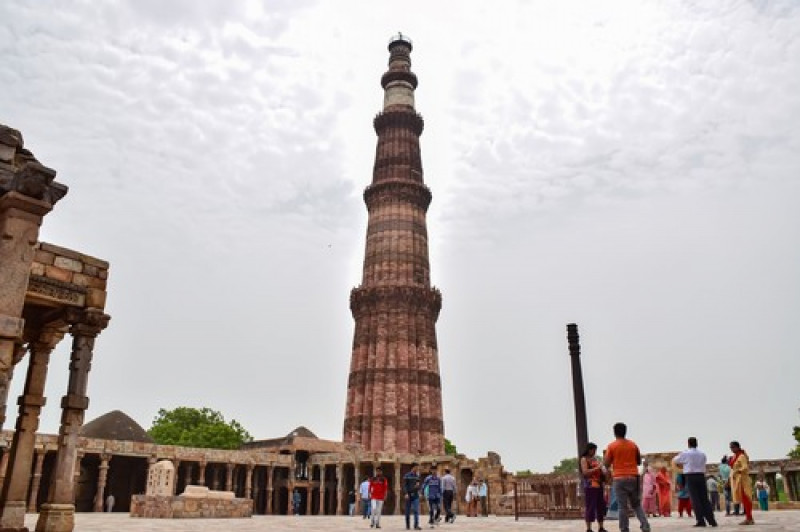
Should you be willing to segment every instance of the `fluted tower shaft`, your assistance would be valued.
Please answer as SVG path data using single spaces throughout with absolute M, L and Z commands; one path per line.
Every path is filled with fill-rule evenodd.
M 441 387 L 435 326 L 441 306 L 441 295 L 430 283 L 426 214 L 432 195 L 424 184 L 419 143 L 424 121 L 414 108 L 414 93 L 418 80 L 410 68 L 411 41 L 399 34 L 389 44 L 389 68 L 380 81 L 385 91 L 383 111 L 375 117 L 374 127 L 378 137 L 372 182 L 364 192 L 368 221 L 362 283 L 351 292 L 350 303 L 355 325 L 344 428 L 344 442 L 361 444 L 366 450 L 408 453 L 443 454 L 444 446 Z

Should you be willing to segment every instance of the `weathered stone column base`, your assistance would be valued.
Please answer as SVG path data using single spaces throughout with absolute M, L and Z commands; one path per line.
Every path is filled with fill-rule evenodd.
M 74 528 L 74 518 L 75 508 L 73 504 L 60 504 L 48 503 L 42 505 L 40 511 L 36 527 L 36 532 L 73 532 Z
M 26 503 L 23 501 L 8 501 L 4 504 L 2 518 L 0 518 L 0 532 L 27 531 L 28 529 L 24 527 L 24 521 L 26 510 Z

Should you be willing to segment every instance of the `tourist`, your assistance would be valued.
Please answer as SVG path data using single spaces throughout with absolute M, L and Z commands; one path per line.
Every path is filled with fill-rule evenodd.
M 414 517 L 414 530 L 421 530 L 419 523 L 419 518 L 420 506 L 419 502 L 420 480 L 418 472 L 418 463 L 413 463 L 410 471 L 404 475 L 402 485 L 405 502 L 405 517 L 406 529 L 410 529 L 410 516 L 413 511 Z
M 656 477 L 656 481 L 659 503 L 659 514 L 663 517 L 669 517 L 671 514 L 671 480 L 667 468 L 662 466 L 659 471 Z
M 441 479 L 443 503 L 445 512 L 445 522 L 454 522 L 456 516 L 453 510 L 453 501 L 455 500 L 456 492 L 456 483 L 455 479 L 451 473 L 449 468 L 445 468 L 444 472 L 445 472 Z
M 753 525 L 754 523 L 752 512 L 752 482 L 749 472 L 749 457 L 737 441 L 730 442 L 730 450 L 734 455 L 728 459 L 728 464 L 731 468 L 731 491 L 734 504 L 741 504 L 744 510 L 745 518 L 740 524 L 745 525 Z
M 646 465 L 644 473 L 642 476 L 642 505 L 645 515 L 654 517 L 658 514 L 657 507 L 657 491 L 656 476 L 651 467 L 652 466 Z
M 592 524 L 595 520 L 598 522 L 599 532 L 606 532 L 603 526 L 606 509 L 603 484 L 604 482 L 605 470 L 602 464 L 596 457 L 597 445 L 589 442 L 581 456 L 579 464 L 583 480 L 585 504 L 585 519 L 587 532 L 592 532 Z
M 300 516 L 301 499 L 301 495 L 298 489 L 294 489 L 292 498 L 292 502 L 293 512 L 295 516 Z
M 438 475 L 436 469 L 432 467 L 430 474 L 423 480 L 422 488 L 428 502 L 429 510 L 429 525 L 432 527 L 441 520 L 441 500 L 442 492 L 441 479 Z
M 723 456 L 720 463 L 719 470 L 720 483 L 722 484 L 725 501 L 725 515 L 728 516 L 731 514 L 731 497 L 730 476 L 731 470 L 729 465 L 727 456 Z
M 768 484 L 765 479 L 763 473 L 758 475 L 758 479 L 755 484 L 754 488 L 758 500 L 761 511 L 768 511 L 769 488 Z
M 354 489 L 350 489 L 348 492 L 348 516 L 354 516 L 355 509 L 356 503 L 356 493 Z
M 683 466 L 683 472 L 690 499 L 695 512 L 696 526 L 701 527 L 708 525 L 713 527 L 717 526 L 709 498 L 706 482 L 706 467 L 707 459 L 705 453 L 698 449 L 698 443 L 696 437 L 688 437 L 688 448 L 673 458 L 673 463 Z
M 370 513 L 371 505 L 369 495 L 369 487 L 370 483 L 368 477 L 364 477 L 364 478 L 359 488 L 359 494 L 361 506 L 362 519 L 366 519 L 370 517 Z
M 718 482 L 715 477 L 709 475 L 706 481 L 706 485 L 711 506 L 713 511 L 720 511 L 720 503 L 718 489 Z
M 384 503 L 388 489 L 388 481 L 383 475 L 382 469 L 379 465 L 375 470 L 375 476 L 370 480 L 369 487 L 369 495 L 371 502 L 371 520 L 370 524 L 371 528 L 380 528 L 380 520 Z
M 619 524 L 620 532 L 629 532 L 629 518 L 627 510 L 629 503 L 639 520 L 642 532 L 650 532 L 650 526 L 641 505 L 639 490 L 639 472 L 638 467 L 641 462 L 641 454 L 639 448 L 632 440 L 626 439 L 627 428 L 624 423 L 616 423 L 613 427 L 615 440 L 608 445 L 604 457 L 605 465 L 611 468 L 613 473 L 613 486 L 619 503 Z
M 683 518 L 683 512 L 686 511 L 688 517 L 692 517 L 692 507 L 689 492 L 683 472 L 679 472 L 676 476 L 676 487 L 678 503 L 678 509 L 679 517 Z
M 485 480 L 481 480 L 478 486 L 478 493 L 481 506 L 481 512 L 482 516 L 487 517 L 488 515 L 488 486 Z
M 113 512 L 113 508 L 115 504 L 115 498 L 113 494 L 109 493 L 105 500 L 106 506 L 106 512 Z
M 465 500 L 467 503 L 467 517 L 476 517 L 479 498 L 479 493 L 478 484 L 477 480 L 473 480 L 469 485 L 466 491 L 465 496 Z

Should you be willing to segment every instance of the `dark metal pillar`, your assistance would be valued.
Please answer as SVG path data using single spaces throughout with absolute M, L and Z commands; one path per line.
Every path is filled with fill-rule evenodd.
M 585 400 L 584 389 L 580 357 L 580 348 L 577 324 L 567 324 L 567 336 L 569 347 L 569 353 L 571 362 L 576 429 L 577 448 L 578 452 L 576 456 L 580 457 L 588 442 L 588 433 Z

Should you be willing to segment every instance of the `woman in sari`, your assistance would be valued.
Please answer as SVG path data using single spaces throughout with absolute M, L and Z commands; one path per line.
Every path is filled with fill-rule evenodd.
M 659 506 L 659 512 L 662 517 L 669 517 L 671 514 L 671 480 L 667 468 L 662 466 L 656 477 L 656 483 L 658 492 Z
M 656 476 L 653 472 L 651 467 L 648 464 L 643 475 L 642 502 L 642 508 L 647 516 L 657 516 L 656 493 Z
M 742 504 L 745 514 L 745 520 L 739 523 L 743 525 L 754 525 L 752 513 L 752 483 L 749 472 L 749 457 L 737 441 L 730 442 L 730 449 L 733 454 L 728 463 L 731 469 L 731 474 L 730 479 L 732 496 L 734 504 Z

